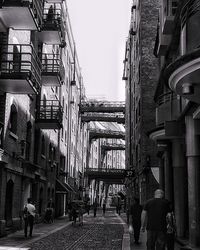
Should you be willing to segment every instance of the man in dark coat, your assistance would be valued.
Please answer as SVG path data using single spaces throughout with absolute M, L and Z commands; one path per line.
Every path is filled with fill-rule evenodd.
M 170 211 L 170 207 L 169 202 L 168 200 L 164 199 L 164 193 L 161 189 L 157 189 L 154 194 L 154 198 L 147 201 L 142 212 L 142 226 L 141 228 L 144 233 L 146 227 L 147 230 L 147 250 L 163 250 L 165 249 L 166 241 L 166 234 L 167 228 L 166 217 Z
M 134 239 L 136 244 L 139 244 L 139 240 L 141 225 L 141 219 L 142 207 L 139 203 L 139 198 L 135 197 L 134 199 L 134 203 L 131 207 L 130 209 L 130 213 L 132 218 L 132 224 L 134 231 Z

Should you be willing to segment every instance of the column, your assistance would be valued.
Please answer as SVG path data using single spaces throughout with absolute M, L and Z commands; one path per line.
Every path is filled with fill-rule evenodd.
M 174 208 L 177 225 L 177 234 L 180 238 L 185 236 L 186 224 L 187 202 L 187 182 L 186 159 L 184 149 L 184 141 L 180 139 L 176 139 L 172 141 L 172 160 L 173 168 L 174 198 Z
M 188 180 L 188 199 L 189 221 L 189 238 L 191 246 L 199 246 L 200 244 L 200 188 L 200 138 L 197 134 L 200 127 L 200 121 L 198 120 L 194 120 L 191 116 L 187 116 L 185 117 L 186 127 L 186 154 L 187 158 Z
M 163 156 L 162 154 L 159 158 L 159 188 L 163 190 L 165 189 L 164 174 L 164 161 Z

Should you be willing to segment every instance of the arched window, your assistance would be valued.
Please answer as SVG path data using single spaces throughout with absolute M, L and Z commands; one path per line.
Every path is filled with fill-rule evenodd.
M 11 132 L 15 134 L 17 134 L 17 118 L 18 114 L 17 113 L 17 109 L 15 105 L 13 104 L 11 105 L 10 120 L 10 125 L 9 127 Z
M 43 135 L 42 137 L 41 150 L 41 154 L 44 155 L 45 155 L 45 139 Z

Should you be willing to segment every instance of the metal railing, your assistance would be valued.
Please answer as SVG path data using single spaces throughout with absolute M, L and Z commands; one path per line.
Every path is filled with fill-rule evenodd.
M 43 53 L 41 57 L 42 63 L 42 73 L 60 73 L 62 80 L 64 77 L 64 66 L 62 61 L 60 57 L 60 54 L 49 54 Z
M 14 79 L 15 75 L 24 73 L 28 74 L 29 77 L 32 82 L 33 86 L 38 90 L 40 88 L 41 84 L 41 70 L 42 66 L 39 58 L 33 46 L 29 44 L 10 44 L 6 45 L 2 44 L 0 46 L 0 67 L 1 73 L 12 74 Z
M 36 118 L 39 120 L 56 120 L 61 123 L 62 123 L 63 111 L 60 102 L 57 100 L 41 100 L 39 106 L 37 107 L 37 111 Z
M 63 32 L 63 27 L 64 27 L 63 23 L 63 19 L 62 8 L 56 8 L 56 9 L 52 7 L 52 5 L 51 4 L 50 8 L 44 8 L 43 15 L 43 28 L 48 29 L 57 29 Z
M 165 103 L 172 102 L 172 100 L 176 100 L 177 99 L 177 95 L 172 92 L 168 92 L 159 96 L 157 102 L 156 102 L 158 106 L 160 106 Z
M 37 20 L 39 25 L 41 26 L 42 25 L 43 9 L 43 4 L 44 0 L 32 0 L 32 7 L 34 15 Z

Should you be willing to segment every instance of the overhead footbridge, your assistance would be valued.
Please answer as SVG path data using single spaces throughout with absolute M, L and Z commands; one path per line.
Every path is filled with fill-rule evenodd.
M 125 144 L 121 144 L 115 143 L 117 144 L 112 144 L 106 143 L 108 144 L 102 144 L 101 147 L 102 150 L 105 151 L 120 150 L 125 150 Z
M 87 102 L 81 102 L 80 106 L 79 107 L 80 113 L 90 112 L 95 113 L 93 112 L 108 113 L 116 113 L 114 112 L 121 113 L 119 112 L 125 113 L 125 102 L 114 102 L 96 101 L 89 101 Z
M 125 140 L 125 132 L 121 131 L 106 130 L 102 129 L 90 129 L 89 132 L 89 139 L 90 141 L 94 139 L 105 138 L 121 139 Z
M 124 114 L 117 114 L 113 113 L 115 114 L 105 113 L 107 114 L 101 113 L 85 113 L 81 115 L 81 121 L 84 122 L 96 121 L 105 122 L 116 122 L 120 124 L 125 124 L 125 118 Z
M 88 178 L 88 181 L 94 180 L 103 181 L 108 184 L 123 184 L 126 176 L 126 170 L 124 169 L 119 169 L 111 168 L 113 169 L 101 168 L 87 168 L 85 172 L 85 174 Z

